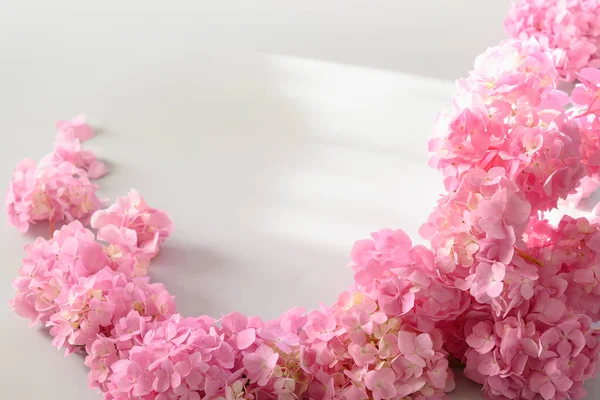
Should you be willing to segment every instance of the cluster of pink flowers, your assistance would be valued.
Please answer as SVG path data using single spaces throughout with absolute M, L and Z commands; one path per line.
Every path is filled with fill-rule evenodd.
M 576 73 L 584 67 L 600 67 L 600 3 L 596 0 L 517 0 L 512 6 L 504 22 L 505 29 L 512 38 L 526 40 L 532 37 L 537 39 L 541 44 L 550 49 L 559 49 L 562 55 L 556 64 L 562 79 L 570 82 L 576 80 Z
M 93 152 L 82 149 L 81 142 L 93 138 L 93 132 L 83 116 L 79 116 L 70 121 L 60 121 L 55 125 L 58 131 L 53 152 L 44 157 L 39 164 L 29 158 L 19 162 L 13 174 L 9 189 L 5 199 L 6 209 L 11 223 L 21 232 L 26 232 L 31 224 L 41 221 L 49 221 L 51 232 L 57 223 L 83 220 L 100 207 L 101 203 L 96 194 L 97 186 L 89 180 L 102 177 L 106 172 L 106 166 L 97 159 Z
M 596 188 L 598 179 L 600 71 L 592 68 L 583 69 L 578 75 L 580 82 L 570 95 L 557 89 L 557 74 L 551 54 L 533 38 L 525 42 L 509 40 L 489 50 L 477 59 L 474 71 L 458 85 L 459 89 L 452 110 L 439 116 L 437 135 L 430 141 L 431 164 L 444 173 L 447 192 L 420 232 L 430 240 L 435 254 L 435 268 L 444 282 L 471 295 L 471 306 L 459 318 L 440 326 L 446 341 L 445 349 L 466 364 L 465 375 L 484 385 L 484 393 L 488 399 L 577 399 L 584 397 L 583 381 L 597 372 L 600 331 L 591 327 L 592 321 L 600 320 L 599 261 L 595 256 L 600 250 L 600 226 L 584 218 L 574 219 L 566 215 L 555 228 L 545 218 L 545 213 L 556 208 L 559 201 L 577 202 Z
M 398 316 L 392 317 L 380 310 L 377 301 L 362 292 L 344 292 L 335 305 L 304 314 L 301 309 L 291 309 L 275 321 L 265 322 L 256 317 L 248 318 L 238 313 L 227 314 L 218 322 L 208 317 L 186 318 L 176 315 L 162 323 L 149 323 L 142 317 L 128 318 L 128 326 L 135 326 L 134 334 L 101 337 L 89 346 L 86 364 L 90 367 L 89 384 L 105 392 L 105 399 L 210 399 L 219 400 L 242 399 L 345 399 L 349 400 L 388 399 L 442 399 L 455 385 L 440 330 L 432 329 L 425 333 L 418 330 Z
M 14 285 L 17 293 L 11 304 L 15 311 L 33 323 L 40 322 L 50 328 L 54 346 L 87 354 L 86 365 L 90 368 L 89 385 L 103 391 L 105 399 L 295 399 L 299 398 L 364 400 L 371 399 L 442 399 L 454 386 L 453 376 L 443 344 L 443 333 L 434 327 L 436 322 L 459 316 L 469 305 L 468 295 L 444 283 L 435 275 L 432 252 L 420 246 L 414 247 L 402 231 L 384 230 L 373 235 L 373 240 L 358 241 L 352 253 L 358 280 L 355 289 L 341 294 L 336 304 L 306 313 L 294 308 L 274 321 L 264 322 L 259 318 L 233 313 L 217 321 L 208 317 L 184 318 L 175 313 L 175 302 L 162 284 L 149 284 L 146 277 L 140 277 L 140 269 L 121 262 L 124 252 L 138 252 L 139 247 L 120 247 L 116 258 L 114 248 L 122 243 L 119 235 L 105 247 L 77 220 L 57 230 L 51 240 L 38 239 L 26 248 L 27 254 Z M 145 210 L 158 221 L 169 221 L 164 213 L 148 207 L 137 193 L 132 192 L 132 200 L 119 199 L 118 205 L 134 203 L 145 207 L 125 214 L 149 222 L 152 218 L 143 215 Z M 116 217 L 114 226 L 108 220 L 102 227 L 116 229 L 122 225 L 131 226 L 134 235 L 142 236 L 147 227 L 143 224 L 128 224 Z M 120 208 L 113 205 L 108 211 L 91 218 L 98 221 Z
M 545 218 L 561 201 L 576 204 L 595 189 L 600 181 L 600 71 L 588 67 L 577 74 L 580 82 L 571 95 L 558 90 L 554 54 L 533 38 L 524 41 L 508 40 L 480 55 L 469 77 L 460 80 L 451 111 L 440 114 L 435 135 L 430 141 L 431 165 L 443 172 L 446 192 L 420 231 L 432 247 L 415 245 L 402 230 L 383 229 L 354 244 L 351 254 L 354 283 L 333 305 L 306 312 L 295 307 L 271 322 L 233 312 L 217 320 L 209 317 L 185 318 L 176 313 L 174 300 L 163 285 L 149 283 L 146 268 L 174 227 L 165 212 L 149 207 L 136 191 L 91 216 L 67 213 L 57 221 L 82 218 L 98 231 L 96 235 L 77 220 L 64 226 L 49 240 L 40 239 L 26 247 L 26 255 L 14 285 L 17 294 L 10 304 L 19 315 L 49 327 L 55 347 L 85 353 L 89 385 L 102 391 L 105 400 L 276 400 L 426 400 L 447 400 L 455 385 L 451 361 L 464 363 L 466 376 L 482 385 L 486 399 L 583 399 L 583 382 L 597 373 L 600 359 L 600 331 L 591 325 L 600 319 L 600 223 L 565 215 L 556 227 Z M 9 214 L 21 222 L 33 221 L 31 211 L 42 203 L 31 202 L 22 215 L 23 196 L 41 175 L 22 165 L 15 174 L 11 188 Z M 97 177 L 93 156 L 56 150 L 42 165 L 72 165 Z M 92 134 L 80 124 L 61 123 L 59 141 L 75 144 Z M 48 198 L 48 181 L 38 189 Z
M 469 296 L 456 288 L 445 284 L 435 275 L 432 252 L 420 246 L 414 247 L 403 231 L 384 230 L 373 235 L 373 239 L 357 242 L 353 251 L 354 266 L 357 276 L 356 288 L 342 294 L 334 305 L 305 313 L 300 309 L 289 310 L 276 320 L 264 322 L 259 317 L 247 317 L 235 312 L 217 321 L 208 317 L 184 318 L 177 314 L 164 321 L 152 320 L 136 312 L 130 313 L 120 324 L 131 328 L 124 332 L 118 329 L 100 336 L 92 343 L 86 342 L 90 386 L 100 388 L 107 400 L 132 399 L 283 399 L 338 399 L 357 400 L 380 399 L 443 399 L 454 387 L 453 375 L 443 343 L 443 333 L 435 327 L 436 322 L 457 317 L 469 307 Z
M 91 219 L 91 227 L 98 230 L 98 240 L 110 242 L 113 246 L 111 250 L 113 254 L 119 255 L 121 264 L 132 258 L 143 259 L 147 262 L 159 252 L 159 247 L 173 231 L 173 224 L 167 215 L 162 211 L 149 207 L 144 200 L 136 190 L 131 190 L 128 196 L 117 199 L 116 203 L 104 210 L 100 210 L 94 213 Z
M 166 320 L 175 313 L 175 302 L 162 284 L 147 282 L 145 263 L 141 268 L 133 262 L 123 262 L 120 254 L 117 258 L 111 250 L 116 244 L 112 243 L 105 247 L 95 239 L 94 234 L 78 221 L 74 221 L 55 232 L 51 240 L 38 238 L 34 244 L 25 246 L 26 256 L 13 285 L 17 293 L 10 306 L 20 315 L 31 320 L 32 324 L 39 322 L 50 328 L 50 333 L 54 338 L 53 344 L 59 348 L 66 347 L 67 353 L 85 348 L 93 343 L 99 335 L 111 337 L 130 334 L 131 327 L 129 321 L 141 319 L 150 322 Z

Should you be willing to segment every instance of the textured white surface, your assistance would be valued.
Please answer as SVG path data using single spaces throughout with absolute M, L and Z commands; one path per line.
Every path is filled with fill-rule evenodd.
M 320 300 L 330 304 L 352 279 L 346 266 L 352 242 L 382 227 L 404 228 L 416 240 L 416 230 L 432 208 L 441 187 L 438 173 L 427 168 L 426 144 L 436 110 L 448 105 L 454 84 L 408 74 L 416 73 L 445 78 L 454 77 L 467 69 L 475 55 L 501 37 L 500 23 L 507 2 L 455 1 L 303 2 L 290 7 L 279 1 L 223 2 L 202 9 L 203 2 L 106 1 L 95 4 L 56 0 L 50 4 L 25 0 L 2 6 L 0 14 L 0 101 L 1 113 L 0 182 L 7 182 L 17 160 L 26 157 L 38 158 L 51 149 L 54 121 L 83 111 L 103 131 L 88 145 L 110 164 L 111 174 L 100 181 L 102 195 L 113 200 L 135 186 L 152 205 L 169 210 L 177 229 L 152 268 L 153 279 L 163 281 L 176 298 L 183 315 L 210 314 L 215 316 L 235 310 L 271 319 L 292 305 L 315 307 Z M 0 252 L 4 260 L 0 273 L 0 386 L 6 399 L 100 399 L 87 388 L 81 357 L 62 358 L 44 334 L 10 312 L 6 303 L 12 296 L 11 282 L 20 264 L 22 244 L 33 241 L 34 233 L 23 236 L 7 226 L 5 214 L 0 212 Z M 453 395 L 456 400 L 478 399 L 477 386 L 465 384 Z M 483 31 L 473 36 L 464 25 L 480 12 L 482 19 L 472 23 Z

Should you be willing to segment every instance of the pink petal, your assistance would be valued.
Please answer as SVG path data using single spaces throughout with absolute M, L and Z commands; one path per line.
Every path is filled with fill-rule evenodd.
M 144 396 L 152 392 L 152 388 L 153 380 L 150 374 L 146 373 L 138 378 L 134 387 L 132 395 L 137 396 Z
M 244 356 L 242 361 L 244 366 L 250 373 L 254 373 L 259 371 L 262 367 L 263 361 L 261 357 L 254 353 L 249 353 Z
M 408 292 L 402 296 L 402 313 L 405 314 L 407 313 L 414 308 L 415 300 L 415 294 L 412 292 Z
M 88 170 L 88 174 L 89 178 L 93 179 L 97 179 L 102 177 L 102 176 L 106 175 L 107 171 L 106 165 L 102 162 L 98 161 L 95 161 L 89 166 Z
M 434 353 L 433 348 L 433 343 L 429 334 L 424 333 L 417 336 L 415 340 L 416 353 L 420 356 L 424 358 L 429 358 L 433 357 Z
M 522 340 L 521 344 L 523 349 L 526 354 L 530 356 L 535 358 L 539 357 L 540 353 L 540 349 L 536 343 L 535 341 L 530 338 L 526 338 Z
M 483 347 L 487 340 L 486 338 L 476 335 L 478 334 L 473 333 L 466 338 L 466 343 L 471 347 L 477 350 Z
M 539 392 L 544 399 L 547 400 L 553 400 L 556 392 L 554 385 L 549 381 L 545 381 L 540 388 Z
M 487 286 L 486 291 L 487 295 L 491 297 L 491 298 L 495 298 L 499 296 L 502 293 L 503 289 L 503 282 L 501 281 L 496 281 L 498 282 L 494 282 Z
M 591 96 L 589 92 L 588 93 L 584 86 L 582 85 L 577 85 L 572 91 L 572 93 L 571 98 L 573 103 L 580 106 L 588 106 L 591 100 Z
M 239 350 L 243 350 L 251 346 L 255 342 L 256 338 L 256 333 L 254 328 L 250 328 L 242 331 L 237 334 L 236 339 L 236 344 Z
M 551 378 L 552 382 L 556 388 L 560 391 L 566 392 L 566 391 L 570 389 L 573 384 L 573 381 L 566 376 L 562 374 L 558 374 L 560 375 L 553 375 Z
M 588 247 L 593 250 L 599 253 L 600 249 L 600 232 L 596 232 L 593 236 L 586 238 L 585 242 Z
M 495 261 L 492 265 L 492 275 L 494 279 L 494 280 L 499 281 L 503 280 L 505 276 L 505 268 L 504 264 L 496 262 Z
M 557 352 L 561 357 L 565 357 L 570 356 L 573 349 L 572 346 L 568 340 L 563 340 L 558 344 L 557 348 Z
M 174 389 L 180 386 L 182 381 L 181 378 L 181 376 L 176 372 L 174 372 L 171 376 L 171 380 L 170 378 L 171 383 L 171 387 Z
M 575 282 L 587 284 L 589 283 L 593 283 L 595 280 L 595 275 L 593 271 L 589 269 L 577 269 L 574 274 L 574 278 Z
M 591 86 L 596 86 L 600 84 L 600 70 L 596 68 L 591 67 L 587 67 L 581 69 L 577 74 L 581 81 Z
M 181 361 L 174 365 L 174 371 L 183 377 L 186 377 L 191 371 L 190 365 L 187 362 Z
M 161 372 L 163 371 L 157 371 L 155 374 L 155 378 L 153 383 L 153 387 L 155 391 L 161 393 L 165 392 L 169 389 L 170 385 L 170 378 L 165 374 Z
M 492 327 L 490 323 L 482 322 L 479 323 L 473 327 L 473 331 L 476 335 L 481 337 L 484 338 L 490 337 L 492 334 Z
M 525 283 L 524 282 L 521 286 L 521 294 L 523 297 L 524 298 L 528 300 L 532 298 L 534 294 L 533 287 L 532 285 Z
M 410 332 L 400 331 L 398 334 L 398 347 L 401 352 L 406 355 L 413 354 L 415 353 L 415 344 L 414 342 L 416 335 Z
M 566 311 L 566 307 L 564 303 L 556 299 L 549 299 L 545 306 L 544 310 L 544 314 L 546 318 L 549 322 L 554 323 L 558 322 L 562 317 Z
M 539 392 L 542 385 L 546 382 L 547 382 L 547 376 L 544 375 L 538 372 L 534 372 L 531 376 L 529 380 L 529 384 L 532 391 Z
M 486 360 L 479 363 L 478 366 L 477 370 L 482 374 L 486 376 L 492 376 L 496 375 L 500 372 L 500 368 L 499 365 L 491 360 Z

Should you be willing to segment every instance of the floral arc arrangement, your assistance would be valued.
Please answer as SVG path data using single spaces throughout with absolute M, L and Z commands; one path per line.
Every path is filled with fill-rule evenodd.
M 21 232 L 37 221 L 48 221 L 53 232 L 50 239 L 39 238 L 25 248 L 26 255 L 13 284 L 16 294 L 10 305 L 19 315 L 49 328 L 55 347 L 84 354 L 89 386 L 99 389 L 105 400 L 161 400 L 306 399 L 317 400 L 446 399 L 455 386 L 452 364 L 463 364 L 465 377 L 481 384 L 485 399 L 583 399 L 586 394 L 582 383 L 596 375 L 600 356 L 600 331 L 592 326 L 600 319 L 600 223 L 596 219 L 563 217 L 557 225 L 547 220 L 548 213 L 563 203 L 575 206 L 598 186 L 600 167 L 600 70 L 588 66 L 575 74 L 579 82 L 570 94 L 556 88 L 561 77 L 557 53 L 535 39 L 507 40 L 479 56 L 469 77 L 459 80 L 451 109 L 439 114 L 429 148 L 432 154 L 430 165 L 442 172 L 446 191 L 419 232 L 431 245 L 415 245 L 403 230 L 383 229 L 355 243 L 350 254 L 355 283 L 332 305 L 309 311 L 293 308 L 271 322 L 234 312 L 216 319 L 207 316 L 184 318 L 176 312 L 176 303 L 163 284 L 149 282 L 147 269 L 174 227 L 166 212 L 150 207 L 135 189 L 104 210 L 96 194 L 97 185 L 91 182 L 107 172 L 103 164 L 80 144 L 94 135 L 82 116 L 59 123 L 54 151 L 37 164 L 30 159 L 17 164 L 5 202 L 9 219 Z

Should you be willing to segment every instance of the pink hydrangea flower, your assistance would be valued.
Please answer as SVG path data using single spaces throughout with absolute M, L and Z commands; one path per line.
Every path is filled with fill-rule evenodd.
M 34 161 L 26 158 L 18 163 L 12 177 L 11 183 L 5 199 L 5 203 L 8 216 L 10 223 L 17 228 L 19 232 L 25 232 L 28 230 L 34 209 L 39 210 L 38 202 L 44 204 L 43 202 L 35 201 L 40 197 L 33 194 L 36 184 L 37 167 Z
M 473 329 L 473 333 L 466 338 L 467 344 L 481 354 L 485 354 L 492 350 L 495 346 L 495 338 L 493 334 L 493 327 L 491 323 L 486 321 L 478 323 Z
M 43 158 L 38 164 L 28 159 L 19 162 L 13 174 L 5 200 L 6 209 L 10 223 L 21 232 L 26 232 L 31 224 L 41 221 L 49 221 L 51 233 L 57 223 L 85 220 L 102 205 L 95 192 L 98 187 L 90 182 L 89 178 L 98 178 L 106 173 L 106 166 L 97 159 L 94 153 L 82 149 L 80 142 L 93 137 L 93 132 L 80 115 L 70 122 L 62 121 L 56 124 L 59 130 L 54 151 Z
M 93 138 L 94 132 L 90 125 L 87 124 L 85 115 L 81 114 L 68 121 L 61 120 L 56 123 L 56 128 L 58 132 L 57 140 L 70 142 L 76 139 L 83 142 Z
M 546 400 L 550 400 L 556 398 L 557 392 L 562 394 L 562 396 L 568 396 L 567 391 L 572 387 L 573 383 L 569 378 L 561 373 L 558 369 L 556 360 L 552 360 L 544 365 L 543 371 L 539 372 L 534 372 L 531 377 L 529 385 L 531 390 L 538 393 Z
M 259 386 L 265 386 L 272 374 L 277 362 L 279 355 L 273 351 L 273 349 L 263 344 L 257 348 L 255 352 L 247 354 L 243 357 L 243 364 L 246 369 L 248 377 L 252 383 L 256 382 Z
M 98 229 L 98 238 L 118 246 L 128 247 L 128 252 L 133 252 L 133 246 L 142 253 L 152 257 L 158 253 L 160 244 L 164 242 L 173 230 L 173 224 L 165 212 L 149 207 L 137 191 L 131 190 L 128 196 L 117 199 L 116 203 L 103 210 L 97 211 L 92 217 L 91 224 L 93 228 Z
M 64 162 L 67 162 L 76 166 L 76 167 L 86 171 L 87 175 L 90 179 L 95 179 L 100 178 L 107 173 L 107 169 L 104 163 L 97 159 L 95 154 L 93 152 L 83 149 L 81 143 L 77 138 L 72 141 L 57 141 L 54 147 L 54 151 L 43 158 L 40 162 L 40 166 L 59 165 Z
M 393 370 L 389 368 L 381 368 L 383 369 L 370 371 L 365 377 L 365 385 L 373 394 L 373 400 L 390 399 L 394 399 L 397 393 L 393 383 L 395 379 Z
M 95 241 L 93 233 L 84 228 L 80 222 L 75 221 L 55 232 L 53 239 L 49 241 L 39 238 L 31 245 L 25 246 L 26 256 L 19 271 L 19 276 L 13 282 L 13 286 L 17 292 L 15 298 L 11 301 L 11 305 L 16 312 L 34 323 L 38 322 L 47 323 L 52 315 L 58 312 L 57 299 L 64 290 L 68 290 L 71 286 L 109 266 L 110 262 L 104 253 L 101 245 Z

